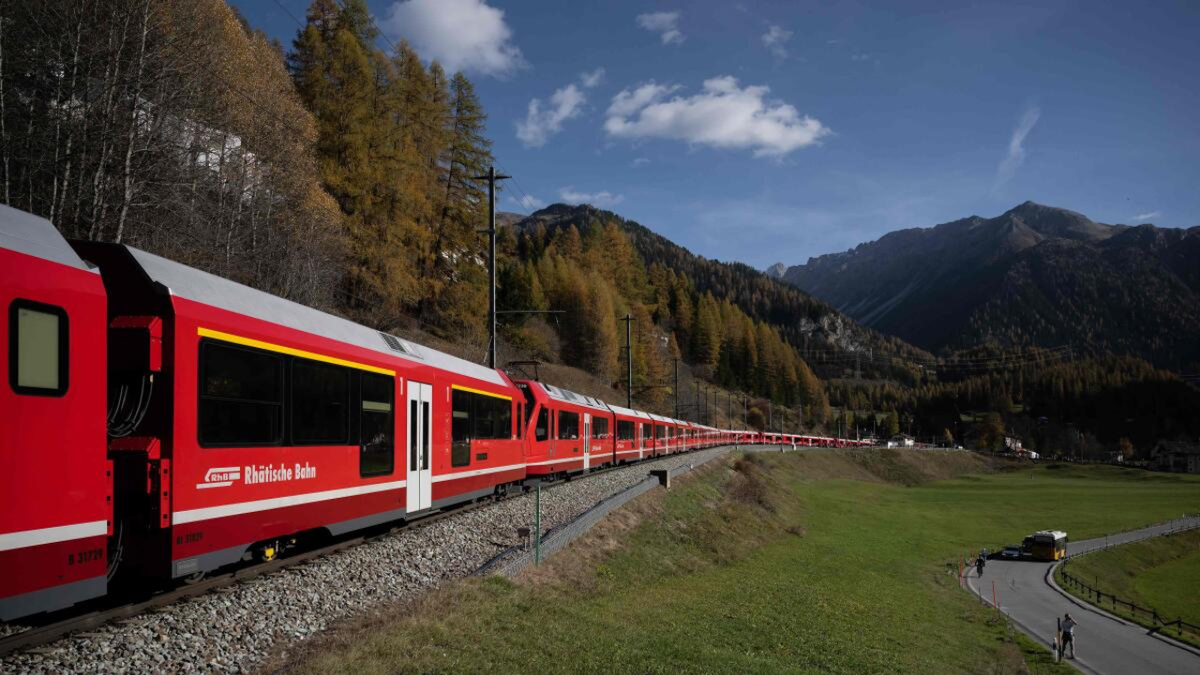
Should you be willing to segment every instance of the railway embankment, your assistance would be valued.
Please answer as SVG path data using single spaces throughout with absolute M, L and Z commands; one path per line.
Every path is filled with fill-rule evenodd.
M 1157 521 L 1200 502 L 1200 482 L 1179 477 L 1145 482 L 1136 474 L 1089 467 L 1061 469 L 993 464 L 973 454 L 867 450 L 814 450 L 794 453 L 732 454 L 684 477 L 668 491 L 653 490 L 617 510 L 583 537 L 543 564 L 510 578 L 496 576 L 447 584 L 408 603 L 389 606 L 365 620 L 345 622 L 282 662 L 289 672 L 318 674 L 340 672 L 805 672 L 1071 672 L 959 589 L 956 575 L 946 573 L 944 560 L 981 543 L 1004 540 L 1046 525 L 1043 521 L 1066 498 L 1075 506 L 1056 523 L 1082 537 Z
M 285 659 L 302 642 L 342 622 L 382 607 L 406 602 L 448 582 L 468 576 L 496 554 L 518 542 L 518 528 L 533 525 L 534 495 L 522 495 L 421 526 L 407 529 L 319 559 L 138 616 L 113 623 L 0 659 L 0 672 L 17 675 L 64 673 L 214 672 L 254 672 L 269 659 Z M 566 524 L 600 501 L 644 479 L 650 468 L 670 468 L 695 460 L 691 455 L 679 455 L 556 484 L 543 490 L 541 504 L 544 531 Z

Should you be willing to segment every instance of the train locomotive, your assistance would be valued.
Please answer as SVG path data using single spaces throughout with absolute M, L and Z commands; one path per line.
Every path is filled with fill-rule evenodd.
M 609 466 L 729 443 L 833 444 L 834 439 L 718 429 L 612 405 L 535 380 L 523 380 L 131 247 L 66 239 L 45 219 L 0 204 L 0 322 L 0 369 L 6 370 L 0 389 L 0 620 L 10 621 L 103 596 L 120 577 L 144 584 L 182 583 L 245 560 L 270 560 L 307 539 L 335 536 L 389 522 L 409 520 L 468 501 L 523 490 L 529 480 L 567 476 Z

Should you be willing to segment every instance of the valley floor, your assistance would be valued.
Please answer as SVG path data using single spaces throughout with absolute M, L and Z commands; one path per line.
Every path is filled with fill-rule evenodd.
M 1018 541 L 1031 530 L 1054 527 L 1081 539 L 1200 510 L 1200 479 L 1101 467 L 996 467 L 972 454 L 868 450 L 753 455 L 719 460 L 665 492 L 653 492 L 620 510 L 564 553 L 513 581 L 491 578 L 454 584 L 320 639 L 290 664 L 297 672 L 610 672 L 979 673 L 1070 672 L 964 592 L 947 563 L 981 547 Z

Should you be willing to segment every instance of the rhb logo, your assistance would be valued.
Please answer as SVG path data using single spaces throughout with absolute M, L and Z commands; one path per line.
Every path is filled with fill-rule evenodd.
M 241 471 L 240 467 L 215 467 L 207 469 L 203 482 L 197 483 L 197 489 L 227 487 L 233 484 L 233 482 L 241 479 Z

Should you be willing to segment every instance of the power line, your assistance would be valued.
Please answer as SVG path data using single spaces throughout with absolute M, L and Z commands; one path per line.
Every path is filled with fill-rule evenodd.
M 305 29 L 304 23 L 299 20 L 280 0 L 272 0 L 278 6 L 299 26 L 301 30 Z

